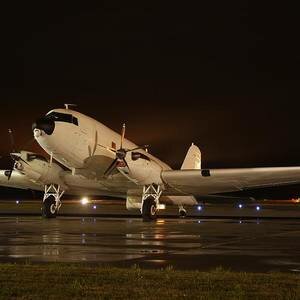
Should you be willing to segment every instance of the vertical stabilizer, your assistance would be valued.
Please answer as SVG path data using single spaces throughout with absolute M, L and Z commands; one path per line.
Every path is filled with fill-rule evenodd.
M 194 146 L 193 142 L 189 149 L 183 162 L 181 169 L 201 169 L 201 152 L 199 148 L 195 145 Z

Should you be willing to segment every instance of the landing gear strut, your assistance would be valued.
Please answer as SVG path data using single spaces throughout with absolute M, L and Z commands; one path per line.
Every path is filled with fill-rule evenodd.
M 60 199 L 64 193 L 64 189 L 62 191 L 60 185 L 57 185 L 51 184 L 49 185 L 45 185 L 43 201 L 42 212 L 42 216 L 46 218 L 55 218 L 61 206 L 61 202 Z
M 143 221 L 151 221 L 156 219 L 159 205 L 159 198 L 162 192 L 160 185 L 152 184 L 150 185 L 144 186 L 143 190 L 142 201 L 141 211 L 143 219 Z

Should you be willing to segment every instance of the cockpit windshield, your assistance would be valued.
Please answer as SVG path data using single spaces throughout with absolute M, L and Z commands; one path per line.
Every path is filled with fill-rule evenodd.
M 78 126 L 78 119 L 72 115 L 71 114 L 67 114 L 53 111 L 46 115 L 46 118 L 58 122 L 63 122 L 72 123 Z

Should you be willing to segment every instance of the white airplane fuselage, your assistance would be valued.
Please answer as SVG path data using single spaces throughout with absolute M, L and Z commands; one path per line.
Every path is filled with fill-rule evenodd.
M 73 171 L 74 174 L 85 174 L 85 176 L 117 192 L 118 189 L 123 192 L 127 189 L 132 189 L 149 184 L 162 184 L 161 174 L 162 170 L 170 170 L 169 166 L 142 149 L 127 153 L 126 158 L 129 168 L 123 167 L 118 168 L 119 172 L 107 177 L 103 176 L 105 170 L 116 157 L 116 153 L 112 150 L 120 148 L 121 135 L 94 119 L 80 113 L 69 109 L 56 109 L 49 112 L 45 117 L 54 119 L 54 125 L 51 132 L 40 128 L 34 128 L 34 135 L 36 140 L 43 149 L 56 160 Z M 138 146 L 125 138 L 123 145 L 123 149 L 132 149 Z M 134 158 L 134 153 L 142 156 L 137 159 Z M 56 120 L 55 115 L 59 116 Z

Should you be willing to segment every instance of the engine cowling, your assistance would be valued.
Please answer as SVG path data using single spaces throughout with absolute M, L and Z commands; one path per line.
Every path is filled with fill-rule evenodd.
M 35 159 L 33 153 L 21 151 L 21 159 L 17 160 L 15 164 L 14 169 L 25 175 L 32 181 L 36 183 L 42 183 L 43 185 L 48 184 L 57 184 L 62 185 L 63 183 L 61 179 L 60 175 L 63 170 L 59 165 L 54 162 L 50 163 L 45 159 L 40 156 L 35 155 Z

